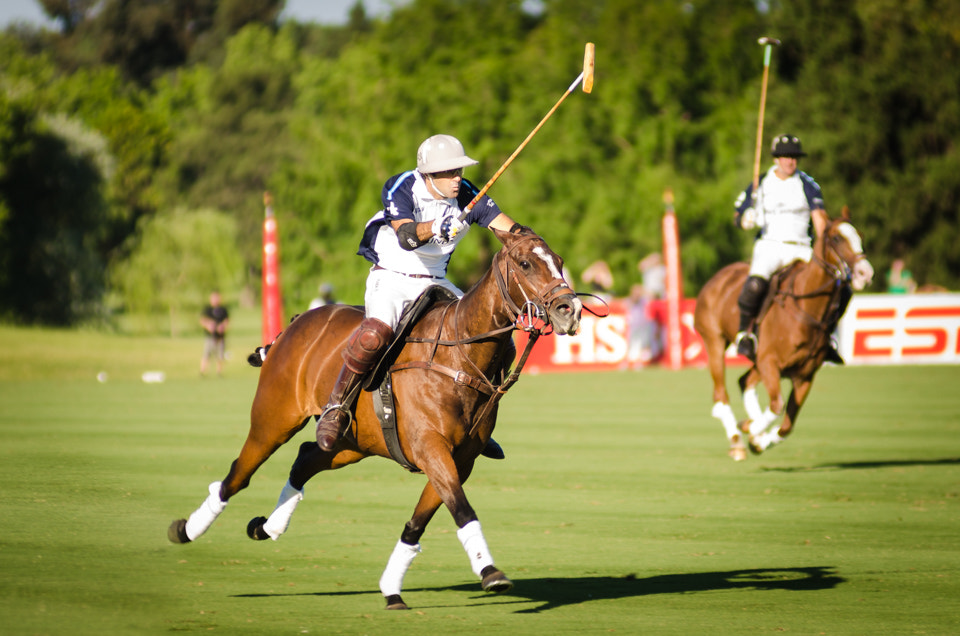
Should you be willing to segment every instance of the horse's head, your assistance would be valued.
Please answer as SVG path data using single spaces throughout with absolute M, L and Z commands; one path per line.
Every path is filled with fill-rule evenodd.
M 582 303 L 562 276 L 563 260 L 551 250 L 545 241 L 530 228 L 522 227 L 514 232 L 493 231 L 504 246 L 495 259 L 494 267 L 501 293 L 513 312 L 519 317 L 530 315 L 547 323 L 558 333 L 572 335 L 579 329 Z
M 822 233 L 819 249 L 819 257 L 825 262 L 836 269 L 835 274 L 837 278 L 850 283 L 854 290 L 862 290 L 872 282 L 874 270 L 864 253 L 861 235 L 850 221 L 849 207 L 844 206 L 841 217 L 836 219 L 830 219 Z

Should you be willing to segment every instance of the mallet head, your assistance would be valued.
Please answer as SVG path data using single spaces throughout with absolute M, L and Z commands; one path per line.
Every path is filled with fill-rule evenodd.
M 585 47 L 583 70 L 582 89 L 584 93 L 591 93 L 593 87 L 594 81 L 595 44 L 588 42 Z
M 764 36 L 758 39 L 758 45 L 769 45 L 778 46 L 781 44 L 780 40 L 773 38 Z

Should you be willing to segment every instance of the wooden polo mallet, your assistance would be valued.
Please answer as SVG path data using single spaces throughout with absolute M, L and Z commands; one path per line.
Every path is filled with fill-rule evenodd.
M 761 154 L 763 141 L 762 139 L 763 131 L 765 106 L 772 46 L 778 46 L 782 43 L 778 39 L 767 37 L 760 37 L 757 43 L 765 47 L 764 54 L 764 67 L 762 79 L 761 96 L 759 110 L 756 147 L 752 186 L 753 197 L 756 197 L 759 184 Z
M 582 83 L 582 89 L 584 93 L 591 93 L 594 82 L 595 47 L 593 43 L 586 43 L 585 48 L 583 70 L 556 103 L 524 140 L 482 188 L 468 205 L 464 208 L 459 216 L 461 223 L 473 208 L 533 137 L 567 97 Z

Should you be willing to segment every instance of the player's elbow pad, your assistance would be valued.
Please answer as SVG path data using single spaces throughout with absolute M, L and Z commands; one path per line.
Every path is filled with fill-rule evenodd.
M 418 238 L 416 228 L 417 224 L 414 222 L 409 222 L 401 225 L 397 230 L 398 241 L 401 248 L 407 251 L 412 251 L 425 244 L 428 241 L 423 241 Z

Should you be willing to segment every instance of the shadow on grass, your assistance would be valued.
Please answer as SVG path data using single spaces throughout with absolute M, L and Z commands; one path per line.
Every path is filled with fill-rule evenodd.
M 773 467 L 761 467 L 760 470 L 768 472 L 802 472 L 848 470 L 919 466 L 955 465 L 960 463 L 960 458 L 944 458 L 940 459 L 918 460 L 898 460 L 850 462 L 826 464 L 815 466 Z
M 518 613 L 535 613 L 589 601 L 618 599 L 667 594 L 680 594 L 732 590 L 769 590 L 812 591 L 832 589 L 846 580 L 835 574 L 833 567 L 799 567 L 738 570 L 730 571 L 661 575 L 638 579 L 633 573 L 622 577 L 602 576 L 563 578 L 516 579 L 514 589 L 497 596 L 501 603 L 541 603 L 536 608 L 518 610 Z M 279 594 L 243 594 L 236 597 L 252 598 L 280 596 L 349 596 L 374 593 L 353 591 L 348 592 Z M 442 590 L 472 593 L 478 593 L 478 582 L 446 587 Z M 404 590 L 404 594 L 420 592 L 441 591 L 436 588 L 421 587 Z

